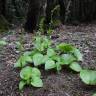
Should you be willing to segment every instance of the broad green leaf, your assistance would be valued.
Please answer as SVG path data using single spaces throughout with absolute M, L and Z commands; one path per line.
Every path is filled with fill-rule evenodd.
M 31 81 L 31 85 L 35 87 L 43 87 L 43 83 L 41 79 L 38 77 L 33 77 Z
M 7 44 L 7 42 L 3 40 L 0 40 L 0 46 L 3 46 Z
M 51 59 L 57 61 L 55 62 L 59 62 L 60 65 L 64 65 L 64 59 L 62 57 L 58 55 L 55 55 L 51 57 Z
M 95 93 L 91 96 L 96 96 L 96 93 Z
M 26 61 L 25 57 L 23 56 L 22 55 L 14 65 L 14 67 L 18 68 L 16 67 L 20 68 L 23 67 L 27 64 Z
M 38 50 L 34 49 L 34 51 L 33 49 L 29 55 L 29 57 L 30 55 L 32 59 L 33 57 L 37 52 L 38 54 Z
M 90 70 L 82 70 L 80 73 L 80 77 L 85 84 L 90 85 L 96 85 L 96 71 Z
M 57 46 L 57 47 L 60 51 L 65 52 L 71 52 L 73 49 L 75 47 L 70 44 L 64 43 L 62 43 Z
M 45 70 L 47 70 L 51 69 L 56 68 L 56 65 L 54 61 L 52 60 L 48 60 L 47 62 L 46 60 L 45 66 Z
M 76 62 L 72 62 L 74 63 L 71 63 L 69 67 L 73 70 L 77 72 L 80 72 L 82 69 L 80 65 Z
M 21 68 L 22 66 L 20 59 L 14 64 L 15 69 L 16 68 Z
M 43 60 L 42 58 L 42 63 L 44 63 L 50 59 L 47 55 L 44 55 Z
M 42 54 L 38 53 L 34 55 L 33 58 L 34 65 L 37 66 L 42 64 L 43 57 L 44 57 Z
M 26 82 L 24 81 L 20 81 L 19 86 L 19 90 L 22 90 L 26 84 Z
M 15 42 L 16 44 L 16 48 L 20 49 L 19 50 L 19 51 L 24 50 L 24 48 L 22 44 L 20 43 L 22 42 Z
M 50 57 L 56 55 L 56 54 L 54 50 L 55 49 L 49 48 L 47 50 L 47 55 Z
M 26 63 L 28 62 L 32 62 L 32 60 L 31 56 L 25 55 L 25 57 L 24 55 L 22 59 L 24 59 Z
M 62 69 L 61 64 L 61 62 L 56 62 L 56 68 L 58 72 Z
M 26 66 L 27 63 L 26 60 L 25 56 L 21 56 L 20 59 L 21 65 L 22 67 Z
M 41 75 L 41 74 L 40 70 L 36 68 L 32 68 L 32 76 L 40 77 Z
M 73 55 L 69 54 L 63 54 L 62 57 L 62 65 L 69 65 L 70 64 L 76 60 Z
M 41 51 L 42 38 L 40 37 L 36 37 L 34 44 L 35 48 L 40 51 Z
M 55 55 L 51 57 L 51 59 L 56 61 L 60 60 L 60 56 L 56 55 Z
M 80 51 L 79 49 L 74 48 L 73 53 L 75 57 L 76 57 L 78 61 L 83 61 L 83 56 Z
M 25 51 L 23 55 L 26 56 L 26 55 L 29 56 L 33 53 L 31 51 L 27 51 L 26 53 Z
M 20 77 L 25 80 L 27 80 L 31 78 L 32 74 L 32 67 L 26 66 L 28 67 L 22 68 L 22 69 L 20 73 Z

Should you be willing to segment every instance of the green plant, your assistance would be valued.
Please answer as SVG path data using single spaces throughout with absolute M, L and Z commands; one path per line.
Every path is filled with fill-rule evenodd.
M 43 62 L 42 61 L 44 57 L 43 54 L 39 53 L 37 53 L 33 55 L 33 59 L 34 65 L 35 66 L 41 65 Z
M 50 21 L 51 27 L 53 23 L 54 25 L 53 17 L 55 12 L 57 11 L 58 12 L 60 8 L 59 4 L 58 6 L 57 4 L 51 11 L 51 23 Z
M 14 64 L 14 67 L 18 68 L 17 67 L 21 68 L 27 65 L 28 62 L 32 62 L 32 59 L 30 55 L 32 53 L 29 52 L 27 52 L 25 53 L 19 57 L 18 61 Z
M 92 95 L 92 96 L 96 96 L 96 93 Z
M 80 71 L 80 77 L 83 82 L 88 85 L 96 85 L 96 71 L 90 70 L 84 70 L 86 69 Z
M 34 44 L 34 48 L 38 50 L 36 51 L 44 52 L 49 46 L 50 48 L 51 43 L 51 39 L 50 41 L 46 36 L 39 36 L 35 38 Z
M 23 44 L 20 43 L 22 42 L 16 42 L 15 45 L 16 43 L 16 47 L 21 53 L 24 49 Z
M 49 25 L 47 25 L 44 23 L 45 19 L 45 17 L 41 18 L 39 25 L 39 30 L 38 31 L 39 35 L 44 32 L 46 31 L 46 34 L 47 32 L 49 36 L 54 30 L 53 31 L 53 27 L 54 27 L 60 24 L 61 23 L 59 19 L 58 21 L 57 18 L 54 18 L 54 14 L 55 12 L 57 16 L 59 13 L 60 6 L 58 5 L 56 5 L 51 11 L 51 18 L 50 16 L 51 19 Z
M 24 68 L 23 68 L 20 73 L 21 80 L 19 84 L 19 90 L 22 90 L 23 89 L 25 85 L 32 85 L 34 87 L 42 87 L 43 85 L 43 83 L 40 77 L 41 77 L 41 72 L 38 70 L 40 69 L 34 68 L 28 66 Z
M 57 14 L 55 15 L 57 15 L 60 8 L 59 4 L 58 6 L 57 4 L 51 11 L 51 20 L 48 27 L 47 32 L 49 35 L 54 31 L 53 28 L 56 24 L 57 26 L 57 23 L 60 23 L 59 20 L 57 22 L 57 18 L 55 21 L 54 16 L 55 11 Z
M 82 68 L 79 63 L 75 62 L 72 62 L 69 66 L 71 69 L 77 72 L 79 72 L 83 69 Z
M 45 70 L 53 69 L 54 68 L 58 71 L 60 71 L 62 67 L 62 65 L 66 65 L 73 70 L 77 72 L 80 72 L 82 68 L 81 67 L 79 64 L 79 63 L 76 62 L 84 60 L 81 58 L 83 57 L 79 50 L 80 49 L 78 49 L 70 44 L 63 43 L 58 45 L 54 47 L 52 47 L 52 44 L 50 39 L 49 41 L 46 37 L 46 40 L 44 38 L 40 37 L 38 37 L 37 36 L 36 41 L 34 44 L 35 48 L 39 51 L 37 53 L 33 55 L 33 60 L 34 66 L 39 66 L 43 64 L 45 64 Z M 46 43 L 44 42 L 47 41 Z M 44 40 L 46 41 L 42 41 Z
M 83 61 L 83 56 L 80 51 L 79 49 L 78 49 L 74 46 L 70 44 L 62 43 L 58 45 L 57 48 L 59 50 L 63 53 L 68 53 L 74 55 L 78 61 Z
M 7 42 L 3 40 L 0 40 L 0 46 L 2 46 L 7 45 Z
M 44 32 L 45 31 L 44 28 L 44 23 L 45 19 L 46 18 L 42 17 L 39 24 L 39 31 L 38 29 L 39 33 L 39 34 Z
M 78 61 L 82 61 L 83 60 L 82 57 L 83 56 L 77 48 L 70 44 L 63 43 L 58 45 L 54 45 L 54 47 L 52 42 L 48 37 L 44 36 L 37 36 L 39 37 L 35 37 L 34 41 L 34 45 L 32 49 L 32 51 L 26 52 L 23 53 L 15 64 L 14 67 L 21 68 L 23 68 L 20 73 L 20 76 L 22 80 L 21 81 L 19 85 L 19 89 L 21 90 L 25 85 L 30 85 L 30 84 L 34 86 L 35 87 L 42 87 L 43 85 L 42 80 L 40 78 L 41 74 L 39 70 L 35 68 L 27 66 L 28 62 L 29 63 L 33 64 L 31 65 L 36 67 L 40 66 L 44 66 L 45 70 L 47 70 L 54 69 L 58 71 L 56 72 L 60 72 L 60 71 L 62 68 L 62 66 L 66 66 L 73 70 L 73 71 L 77 72 L 81 72 L 82 68 L 78 62 Z M 40 74 L 39 75 L 39 76 L 36 75 Z M 32 71 L 33 70 L 35 71 Z
M 50 59 L 46 61 L 45 64 L 45 70 L 53 69 L 54 68 L 59 72 L 61 70 L 61 66 L 59 61 L 55 62 L 54 60 Z
M 50 26 L 47 30 L 48 35 L 50 36 L 50 34 L 54 31 Z
M 22 67 L 26 66 L 28 62 L 30 62 L 34 64 L 34 66 L 38 66 L 43 65 L 45 66 L 45 70 L 53 69 L 54 68 L 58 71 L 60 71 L 63 65 L 64 67 L 64 65 L 67 66 L 73 70 L 77 72 L 78 72 L 82 69 L 79 64 L 79 63 L 76 62 L 83 60 L 82 59 L 82 55 L 79 50 L 70 44 L 63 43 L 55 46 L 53 47 L 51 42 L 53 41 L 49 40 L 46 36 L 44 38 L 44 36 L 42 37 L 36 37 L 34 43 L 34 47 L 32 51 L 31 52 L 27 52 L 27 54 L 23 54 L 19 59 L 15 65 L 15 67 Z

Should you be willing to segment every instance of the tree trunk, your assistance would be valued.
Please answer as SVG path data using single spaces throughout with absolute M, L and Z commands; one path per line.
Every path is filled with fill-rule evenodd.
M 5 8 L 5 0 L 0 0 L 0 32 L 2 32 L 8 30 L 9 25 L 8 24 L 7 20 L 5 18 L 5 11 L 6 13 Z
M 5 6 L 6 16 L 6 17 L 8 20 L 9 21 L 13 23 L 17 23 L 17 21 L 21 21 L 23 17 L 24 18 L 25 17 L 27 10 L 28 5 L 28 1 L 26 0 L 6 0 Z
M 42 10 L 44 3 L 47 1 L 45 0 L 29 0 L 29 4 L 28 11 L 26 19 L 26 22 L 24 27 L 26 31 L 33 32 L 33 29 L 34 31 L 37 27 L 39 20 L 40 15 L 41 15 L 44 13 L 40 11 L 44 11 Z
M 25 24 L 25 30 L 28 31 L 34 31 L 32 30 L 36 29 L 36 25 L 37 25 L 40 12 L 40 0 L 29 0 L 29 5 L 28 9 L 27 18 L 26 17 L 27 20 Z
M 0 0 L 0 15 L 3 14 L 1 15 L 5 15 L 5 0 L 1 1 L 3 0 Z
M 66 18 L 67 16 L 67 21 L 65 17 L 65 21 L 71 23 L 76 21 L 81 22 L 88 22 L 93 20 L 96 19 L 96 0 L 68 0 L 67 7 L 69 2 L 70 4 L 69 8 L 68 10 L 66 6 L 66 13 L 69 13 L 65 15 Z M 69 12 L 68 11 L 69 9 Z

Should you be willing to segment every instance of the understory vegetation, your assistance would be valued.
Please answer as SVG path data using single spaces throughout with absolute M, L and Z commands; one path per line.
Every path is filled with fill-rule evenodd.
M 33 42 L 33 46 L 30 51 L 24 51 L 23 43 L 21 42 L 16 42 L 17 49 L 20 51 L 20 55 L 17 61 L 14 65 L 15 68 L 19 68 L 20 73 L 20 77 L 21 79 L 19 85 L 19 90 L 21 90 L 21 92 L 26 85 L 27 85 L 35 87 L 43 87 L 44 83 L 43 85 L 42 75 L 40 70 L 43 68 L 44 71 L 51 71 L 53 70 L 57 72 L 57 74 L 61 72 L 60 71 L 65 69 L 66 68 L 77 73 L 77 75 L 78 73 L 80 78 L 83 82 L 84 83 L 88 85 L 96 85 L 96 71 L 94 70 L 93 70 L 82 68 L 81 64 L 83 61 L 83 55 L 78 48 L 77 49 L 74 45 L 66 43 L 58 43 L 54 44 L 50 37 L 51 32 L 48 32 L 48 36 L 41 35 L 43 31 L 44 31 L 42 25 L 43 27 L 43 23 L 44 17 L 39 24 L 39 29 L 36 36 L 34 38 Z M 1 47 L 7 45 L 7 42 L 0 40 L 0 45 Z M 52 30 L 51 27 L 48 31 Z M 20 40 L 22 41 L 22 35 Z M 95 96 L 95 95 L 96 94 L 92 95 Z
M 37 33 L 38 35 L 35 36 L 33 42 L 33 48 L 32 46 L 31 51 L 24 52 L 23 49 L 24 49 L 23 46 L 22 42 L 16 42 L 18 49 L 20 52 L 21 53 L 19 58 L 15 64 L 14 65 L 15 68 L 19 68 L 20 70 L 20 76 L 21 80 L 19 84 L 19 90 L 21 90 L 23 89 L 25 85 L 30 85 L 34 87 L 43 87 L 43 83 L 41 71 L 39 70 L 43 68 L 46 71 L 50 71 L 52 70 L 57 71 L 57 74 L 60 73 L 61 70 L 65 68 L 67 68 L 75 72 L 79 73 L 79 75 L 81 79 L 85 84 L 90 85 L 96 85 L 96 72 L 95 70 L 85 69 L 81 67 L 80 63 L 82 63 L 83 59 L 83 55 L 78 48 L 77 48 L 71 44 L 65 43 L 64 42 L 59 44 L 54 44 L 52 41 L 49 34 L 48 36 L 41 35 L 40 30 L 44 29 L 42 28 L 43 22 L 40 25 L 39 31 L 37 32 Z M 39 32 L 39 34 L 38 33 Z
M 32 31 L 34 35 L 31 39 L 32 39 L 30 46 L 29 50 L 26 51 L 23 40 L 24 38 L 24 32 L 23 28 L 21 28 L 24 25 L 22 24 L 21 23 L 20 29 L 18 27 L 17 29 L 19 29 L 18 34 L 20 30 L 20 33 L 17 37 L 20 35 L 19 39 L 18 40 L 17 39 L 13 37 L 15 48 L 16 46 L 15 51 L 18 51 L 18 58 L 16 57 L 14 61 L 16 60 L 16 62 L 14 64 L 13 70 L 17 69 L 16 70 L 16 72 L 19 73 L 19 77 L 18 82 L 19 80 L 18 89 L 20 92 L 20 93 L 25 90 L 23 89 L 31 86 L 33 88 L 40 88 L 44 87 L 44 81 L 43 76 L 48 75 L 44 74 L 42 76 L 42 72 L 46 73 L 49 72 L 55 72 L 55 74 L 62 75 L 60 74 L 62 70 L 66 70 L 71 73 L 68 74 L 70 74 L 75 73 L 76 77 L 77 75 L 81 81 L 80 82 L 86 86 L 90 87 L 96 86 L 96 71 L 95 69 L 83 67 L 82 63 L 86 61 L 83 60 L 85 59 L 83 55 L 84 55 L 83 51 L 82 53 L 79 47 L 75 46 L 75 44 L 71 43 L 66 43 L 63 39 L 62 42 L 63 43 L 57 42 L 54 43 L 54 41 L 52 38 L 52 34 L 54 30 L 54 28 L 58 26 L 60 24 L 65 22 L 60 21 L 60 5 L 56 5 L 51 12 L 50 23 L 46 24 L 45 23 L 45 17 L 41 16 L 41 20 L 37 22 L 39 22 L 40 23 L 36 25 L 36 30 L 37 28 L 36 32 L 35 29 L 33 30 Z M 9 29 L 10 25 L 2 16 L 1 14 L 0 17 L 0 22 L 1 20 L 0 27 L 0 31 L 3 32 L 4 32 Z M 6 46 L 9 44 L 11 46 L 8 41 L 3 39 L 0 39 L 0 50 L 4 50 L 2 49 L 5 45 Z M 68 12 L 71 10 L 69 10 L 71 5 L 70 4 L 71 0 L 70 0 L 69 4 L 69 8 L 67 8 L 68 13 L 64 14 L 66 15 L 65 21 L 67 21 L 68 17 L 70 17 L 69 13 L 72 14 L 72 13 Z M 91 39 L 89 38 L 88 37 L 85 42 L 87 42 L 87 39 Z M 93 94 L 93 96 L 96 96 L 96 94 Z M 83 43 L 83 39 L 81 43 L 79 44 Z M 84 96 L 87 96 L 85 93 Z M 87 49 L 87 48 L 85 50 L 89 51 Z M 72 85 L 74 86 L 76 83 Z M 77 20 L 79 18 L 78 16 Z M 86 21 L 88 19 L 87 17 Z M 14 34 L 17 35 L 17 34 L 18 33 Z M 27 37 L 28 39 L 30 38 L 28 37 Z M 15 39 L 16 39 L 17 41 L 15 41 Z M 11 62 L 10 60 L 9 64 Z M 80 31 L 79 33 L 81 34 Z M 73 34 L 72 32 L 71 35 Z M 63 74 L 64 75 L 67 73 Z M 65 78 L 64 76 L 64 78 L 63 81 Z M 57 86 L 59 89 L 58 85 Z M 78 95 L 73 95 L 76 96 Z M 93 15 L 92 17 L 94 17 Z M 85 36 L 87 37 L 87 35 Z M 8 37 L 10 38 L 10 36 Z M 10 41 L 12 40 L 8 40 Z M 13 45 L 12 47 L 14 47 Z M 18 75 L 17 73 L 16 75 Z M 74 78 L 73 80 L 75 80 Z M 57 16 L 54 16 L 55 15 Z M 64 34 L 65 36 L 65 33 Z M 12 63 L 13 65 L 13 62 Z M 54 90 L 54 87 L 53 88 Z
M 34 45 L 31 51 L 25 52 L 22 54 L 21 55 L 17 61 L 14 65 L 15 68 L 21 68 L 20 75 L 21 80 L 19 84 L 19 89 L 22 90 L 25 85 L 31 85 L 35 87 L 43 87 L 43 80 L 41 78 L 41 74 L 40 70 L 42 67 L 40 66 L 43 66 L 45 71 L 52 70 L 56 70 L 58 74 L 59 73 L 63 67 L 61 66 L 66 66 L 65 68 L 67 67 L 76 72 L 80 73 L 80 77 L 82 81 L 86 84 L 91 85 L 96 85 L 96 75 L 95 77 L 96 71 L 85 69 L 84 69 L 80 66 L 80 62 L 84 61 L 83 60 L 83 56 L 80 51 L 79 49 L 78 49 L 74 46 L 70 44 L 63 43 L 54 45 L 51 40 L 48 37 L 44 36 L 43 36 L 39 35 L 41 36 L 36 36 L 34 40 Z

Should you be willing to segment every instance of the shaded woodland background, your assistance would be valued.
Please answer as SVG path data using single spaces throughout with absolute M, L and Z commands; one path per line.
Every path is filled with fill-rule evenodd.
M 32 13 L 31 9 L 33 8 L 35 12 L 39 10 L 40 12 L 39 16 L 40 15 L 45 16 L 47 15 L 45 10 L 47 10 L 47 13 L 49 9 L 50 11 L 50 9 L 46 7 L 49 4 L 47 3 L 51 3 L 50 6 L 51 9 L 55 7 L 54 6 L 58 5 L 58 1 L 60 0 L 48 0 L 48 2 L 45 0 L 36 0 L 38 1 L 34 0 L 0 0 L 0 18 L 3 18 L 5 22 L 6 21 L 9 25 L 9 23 L 14 23 L 21 22 L 23 19 L 23 22 L 26 22 L 28 18 L 28 13 L 32 14 Z M 64 7 L 64 9 L 62 13 L 64 17 L 63 16 L 63 20 L 64 24 L 69 23 L 74 23 L 72 24 L 76 23 L 76 24 L 80 22 L 85 22 L 94 21 L 96 18 L 96 0 L 62 0 L 63 3 L 62 3 Z M 39 8 L 36 7 L 39 5 Z M 1 21 L 0 19 L 0 23 L 2 23 Z M 38 4 L 37 6 L 35 5 Z M 65 10 L 65 14 L 64 12 Z

